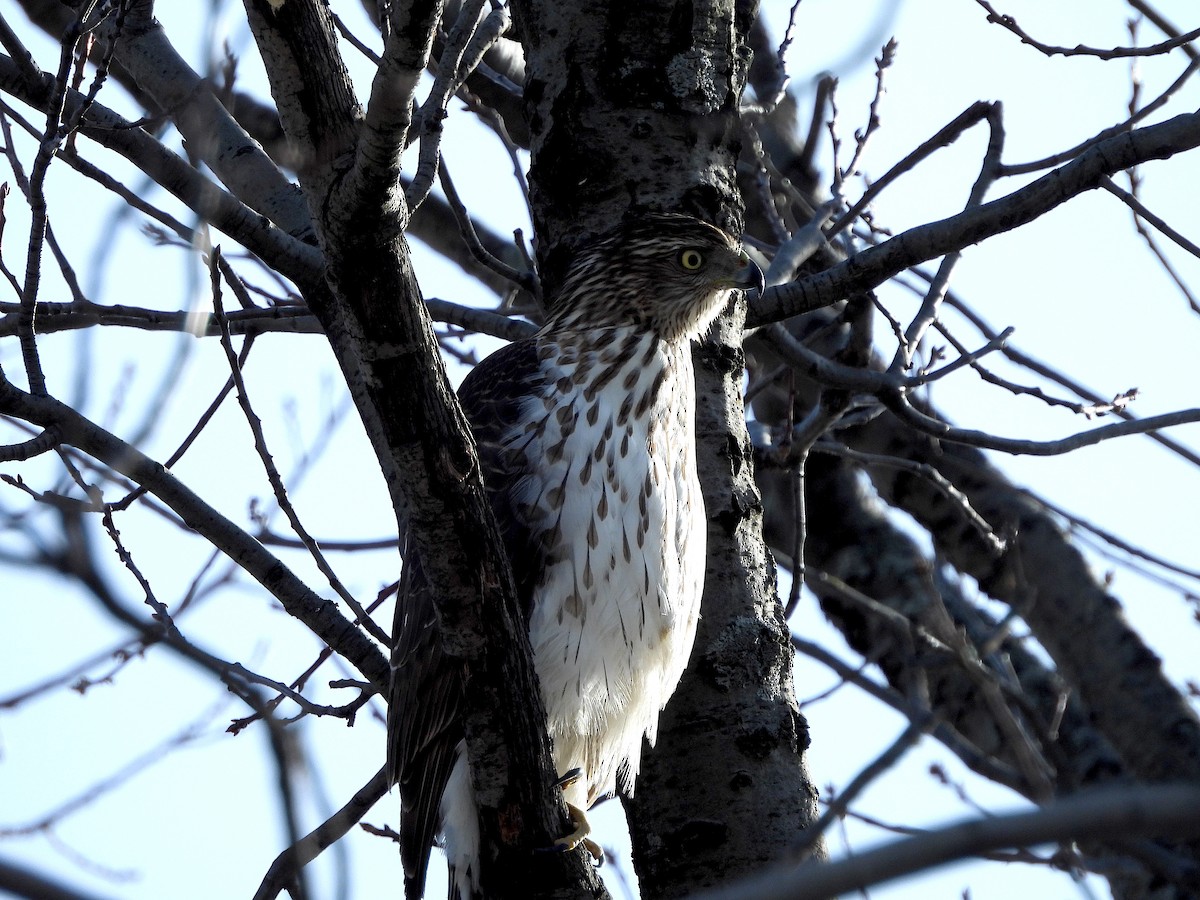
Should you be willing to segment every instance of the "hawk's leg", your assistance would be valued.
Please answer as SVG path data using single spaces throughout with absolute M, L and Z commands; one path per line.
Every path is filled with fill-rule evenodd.
M 566 803 L 574 828 L 572 832 L 558 839 L 554 845 L 554 849 L 565 852 L 573 850 L 582 845 L 598 866 L 603 864 L 605 856 L 603 848 L 588 836 L 592 832 L 584 809 L 567 800 Z M 566 795 L 566 790 L 583 777 L 582 769 L 574 768 L 560 777 L 556 784 Z

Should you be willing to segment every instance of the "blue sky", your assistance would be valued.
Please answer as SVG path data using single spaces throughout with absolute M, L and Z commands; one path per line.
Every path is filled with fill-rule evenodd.
M 249 896 L 283 843 L 261 728 L 228 737 L 224 725 L 242 712 L 215 683 L 157 649 L 82 696 L 63 688 L 0 714 L 0 831 L 36 818 L 192 728 L 196 736 L 42 835 L 7 839 L 0 852 L 106 896 L 126 898 Z M 968 0 L 912 0 L 906 3 L 803 0 L 790 59 L 794 89 L 807 105 L 816 74 L 836 66 L 843 141 L 864 123 L 875 80 L 870 66 L 859 66 L 865 33 L 880 43 L 893 33 L 900 44 L 865 170 L 877 176 L 977 99 L 1004 101 L 1008 163 L 1036 158 L 1076 143 L 1124 117 L 1129 91 L 1129 63 L 1043 57 L 987 21 L 981 7 Z M 1128 211 L 1097 191 L 1016 232 L 966 250 L 952 286 L 996 327 L 1015 326 L 1013 342 L 1107 396 L 1137 386 L 1142 416 L 1197 405 L 1197 319 L 1133 232 Z M 246 371 L 250 391 L 301 515 L 319 538 L 380 538 L 394 530 L 386 492 L 321 338 L 268 335 L 259 340 Z M 144 425 L 144 405 L 167 383 L 173 396 L 155 415 L 147 450 L 161 458 L 170 452 L 225 380 L 225 359 L 215 340 L 125 330 L 49 336 L 41 342 L 52 391 L 68 399 L 86 389 L 88 414 L 125 436 Z M 1013 480 L 1161 555 L 1187 564 L 1193 559 L 1200 480 L 1191 466 L 1144 438 L 1129 438 L 1062 457 L 999 459 Z M 113 229 L 114 201 L 59 165 L 49 179 L 51 220 L 81 270 L 97 247 L 105 247 L 104 278 L 84 281 L 92 300 L 167 308 L 204 307 L 206 278 L 185 249 L 151 247 L 134 225 Z M 38 682 L 129 637 L 69 582 L 6 568 L 0 597 L 6 626 L 0 633 L 0 698 Z M 314 640 L 242 578 L 203 595 L 181 619 L 187 633 L 225 656 L 286 681 L 316 657 Z M 929 826 L 967 816 L 971 810 L 927 773 L 939 762 L 988 808 L 1017 808 L 1020 798 L 973 778 L 941 745 L 926 740 L 855 806 L 884 820 Z M 311 753 L 312 768 L 300 778 L 308 828 L 357 789 L 381 763 L 383 734 L 377 707 L 363 712 L 355 726 L 312 720 L 294 729 Z M 804 709 L 814 731 L 809 763 L 817 784 L 842 786 L 905 727 L 897 717 L 846 688 Z M 228 403 L 175 471 L 235 521 L 249 522 L 248 497 L 270 500 L 240 412 Z M 454 105 L 447 124 L 446 155 L 467 206 L 501 234 L 529 224 L 503 148 Z M 960 211 L 978 168 L 987 135 L 978 128 L 884 192 L 875 205 L 876 220 L 897 231 Z M 1083 419 L 1001 391 L 964 372 L 938 385 L 933 398 L 958 424 L 1009 436 L 1058 437 L 1090 426 Z M 191 583 L 216 584 L 230 566 L 206 566 L 206 548 L 150 511 L 122 516 L 117 525 L 162 599 L 175 609 Z M 1177 682 L 1196 677 L 1196 625 L 1174 592 L 1120 569 L 1113 589 Z M 971 864 L 871 892 L 878 899 L 954 897 L 1077 896 L 1066 877 L 1026 867 Z M 1129 8 L 1116 1 L 1050 4 L 1012 0 L 1002 8 L 1047 43 L 1125 44 Z M 1200 156 L 1144 166 L 1144 201 L 1159 215 L 1196 238 L 1194 187 L 1200 180 Z M 399 895 L 399 859 L 386 842 L 358 834 L 340 851 L 350 854 L 354 897 Z M 418 244 L 413 251 L 426 295 L 485 306 L 495 299 Z M 331 555 L 344 582 L 367 599 L 397 575 L 394 553 Z M 160 4 L 159 15 L 181 48 L 202 66 L 200 5 Z M 1184 69 L 1180 54 L 1141 62 L 1145 98 L 1155 96 Z M 27 224 L 10 198 L 3 261 L 19 273 Z M 796 628 L 852 657 L 811 603 L 799 613 Z M 797 694 L 813 698 L 834 682 L 824 669 L 799 661 Z M 1197 26 L 1193 3 L 1171 0 L 1159 8 L 1185 30 Z M 902 319 L 918 306 L 904 291 L 885 286 L 879 296 Z M 300 451 L 326 434 L 331 447 L 302 479 Z M 843 834 L 856 850 L 888 836 L 850 821 Z M 323 582 L 302 554 L 280 555 L 318 589 Z M 1200 285 L 1200 262 L 1168 247 L 1184 276 Z M 388 796 L 366 820 L 395 825 L 398 802 Z M 1200 89 L 1189 84 L 1171 108 L 1180 113 L 1200 106 Z M 0 342 L 0 360 L 10 375 L 20 367 L 14 341 Z M 350 26 L 367 35 L 356 3 L 334 4 Z M 141 600 L 135 584 L 114 567 L 113 578 L 133 606 Z M 330 884 L 337 862 L 332 852 L 314 868 L 320 883 Z M 260 67 L 248 58 L 239 71 L 247 85 L 261 85 Z M 53 459 L 25 474 L 52 486 Z M 1172 436 L 1200 448 L 1200 429 L 1190 425 Z M 763 9 L 780 22 L 791 4 L 767 0 Z M 61 284 L 49 276 L 42 299 L 64 299 Z M 620 824 L 597 817 L 607 844 Z M 344 692 L 320 689 L 321 702 L 345 702 Z M 1007 193 L 1029 179 L 1008 179 L 989 198 Z M 43 66 L 54 60 L 44 41 L 34 51 Z M 81 141 L 86 154 L 107 165 L 108 157 Z M 246 34 L 234 32 L 230 44 L 246 51 Z M 268 280 L 243 264 L 246 276 L 266 287 Z M 346 675 L 328 667 L 316 683 Z M 835 834 L 830 849 L 840 855 L 847 847 Z M 119 108 L 119 88 L 101 96 Z M 1148 24 L 1141 43 L 1160 40 Z M 138 176 L 117 165 L 131 186 Z

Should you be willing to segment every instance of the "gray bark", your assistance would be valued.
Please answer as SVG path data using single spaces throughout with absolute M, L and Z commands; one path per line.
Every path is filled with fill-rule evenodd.
M 405 228 L 502 292 L 507 285 L 466 254 L 447 208 L 434 197 L 408 222 L 397 160 L 409 112 L 392 81 L 422 70 L 437 3 L 393 4 L 403 14 L 366 113 L 351 92 L 322 3 L 246 4 L 273 81 L 279 113 L 216 94 L 176 57 L 138 3 L 114 58 L 114 75 L 152 114 L 173 114 L 193 153 L 219 174 L 224 187 L 101 104 L 91 104 L 80 133 L 125 156 L 195 211 L 297 283 L 339 356 L 398 510 L 447 595 L 445 619 L 477 675 L 472 726 L 477 746 L 513 748 L 484 775 L 494 845 L 502 846 L 498 808 L 528 812 L 525 848 L 563 830 L 547 797 L 548 762 L 535 718 L 500 722 L 495 713 L 536 695 L 512 614 L 506 562 L 498 553 L 463 424 L 442 371 L 408 253 Z M 826 612 L 863 656 L 879 663 L 901 704 L 937 715 L 933 732 L 974 768 L 1040 802 L 1099 784 L 1200 780 L 1200 721 L 1051 512 L 1007 480 L 976 451 L 922 435 L 887 414 L 832 436 L 844 447 L 931 466 L 1010 542 L 1002 554 L 922 475 L 812 453 L 807 466 L 808 565 L 831 577 L 811 580 Z M 675 896 L 731 879 L 783 854 L 797 833 L 815 820 L 815 792 L 803 766 L 808 733 L 791 691 L 789 646 L 763 534 L 782 559 L 796 547 L 792 475 L 759 474 L 757 490 L 739 394 L 741 309 L 732 310 L 697 354 L 701 471 L 710 523 L 710 573 L 694 662 L 663 718 L 659 746 L 646 753 L 638 792 L 626 801 L 644 896 Z M 473 80 L 532 151 L 533 208 L 542 273 L 551 287 L 576 246 L 633 210 L 683 210 L 737 231 L 742 221 L 736 107 L 747 76 L 765 98 L 778 80 L 762 30 L 750 33 L 754 4 L 715 0 L 688 5 L 620 0 L 584 5 L 524 0 L 514 7 L 527 70 L 495 55 L 508 77 L 522 80 L 529 127 L 515 127 L 518 104 L 505 86 Z M 1032 220 L 1128 166 L 1200 145 L 1200 113 L 1113 137 L 1015 193 L 841 260 L 826 257 L 749 309 L 752 325 L 839 302 L 911 266 Z M 65 439 L 149 487 L 377 685 L 387 678 L 376 646 L 248 536 L 210 510 L 153 462 L 48 398 L 32 398 L 5 382 L 0 388 L 2 410 L 46 430 L 5 450 L 13 458 L 32 456 Z M 1195 896 L 1196 845 L 1098 841 L 1083 848 L 1123 900 Z M 811 184 L 811 170 L 795 132 L 794 105 L 787 97 L 759 126 L 766 152 L 794 184 Z M 957 589 L 962 574 L 1010 608 L 1054 662 L 1050 667 Z M 537 896 L 577 896 L 597 890 L 579 860 L 544 856 L 548 869 Z M 800 372 L 798 396 L 768 391 L 755 406 L 760 421 L 780 425 L 799 419 L 819 396 Z M 55 86 L 0 56 L 0 88 L 40 110 L 50 105 Z M 530 896 L 528 857 L 509 846 L 493 863 L 498 893 Z M 42 27 L 58 36 L 74 19 L 69 6 L 50 0 L 20 0 Z M 886 516 L 888 508 L 908 513 L 927 531 L 940 556 L 931 561 Z M 265 144 L 273 160 L 299 171 L 306 206 L 251 138 Z M 753 233 L 770 238 L 780 226 L 751 211 Z M 841 359 L 841 331 L 828 335 L 821 352 Z M 66 93 L 67 116 L 81 109 L 82 95 Z M 484 234 L 489 250 L 505 253 L 507 240 Z M 497 654 L 484 635 L 509 633 Z M 751 71 L 747 42 L 763 50 Z
M 807 727 L 797 709 L 791 683 L 791 651 L 776 594 L 774 565 L 761 537 L 762 508 L 752 478 L 753 468 L 741 399 L 741 309 L 731 310 L 697 353 L 699 462 L 709 521 L 709 562 L 700 629 L 689 670 L 663 716 L 657 748 L 645 752 L 635 797 L 624 798 L 634 844 L 634 863 L 644 897 L 683 896 L 698 887 L 728 882 L 782 856 L 796 834 L 815 819 L 815 790 L 804 767 Z M 624 1 L 576 7 L 555 2 L 519 2 L 513 8 L 526 52 L 526 98 L 530 107 L 531 187 L 543 278 L 554 283 L 574 245 L 615 223 L 630 209 L 684 211 L 738 232 L 742 201 L 736 184 L 737 106 L 749 62 L 745 41 L 753 10 L 725 2 L 708 2 L 682 8 L 673 3 Z

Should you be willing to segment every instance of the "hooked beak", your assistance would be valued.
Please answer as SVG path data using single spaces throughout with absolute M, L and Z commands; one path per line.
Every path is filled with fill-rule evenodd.
M 756 290 L 761 294 L 765 284 L 763 272 L 755 262 L 743 251 L 741 256 L 747 264 L 732 276 L 733 286 L 747 291 Z

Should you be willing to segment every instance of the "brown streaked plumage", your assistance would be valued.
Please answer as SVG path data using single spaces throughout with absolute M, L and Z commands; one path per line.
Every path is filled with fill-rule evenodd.
M 569 802 L 581 811 L 619 787 L 632 792 L 643 734 L 654 741 L 659 713 L 674 690 L 691 650 L 704 575 L 706 520 L 695 470 L 694 385 L 689 344 L 722 308 L 731 290 L 762 281 L 734 239 L 710 225 L 684 216 L 652 215 L 628 221 L 583 250 L 571 264 L 546 324 L 535 337 L 507 346 L 477 365 L 458 393 L 476 439 L 488 493 L 506 544 L 526 616 L 558 771 L 581 770 L 581 778 L 564 788 Z M 398 606 L 389 711 L 389 766 L 402 799 L 401 846 L 408 900 L 422 897 L 430 848 L 441 833 L 451 868 L 450 897 L 470 898 L 478 887 L 478 827 L 459 712 L 463 688 L 460 671 L 442 652 L 431 591 L 417 558 L 406 557 Z

